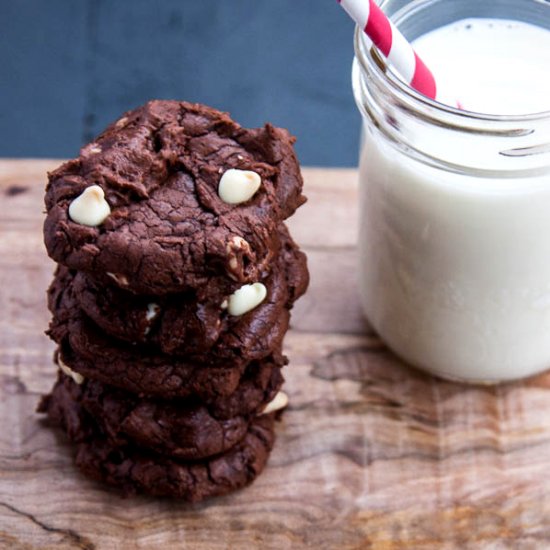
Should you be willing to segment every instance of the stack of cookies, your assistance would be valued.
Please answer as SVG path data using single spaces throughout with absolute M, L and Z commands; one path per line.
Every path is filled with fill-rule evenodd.
M 250 483 L 263 470 L 274 441 L 273 422 L 286 404 L 281 370 L 287 361 L 281 350 L 293 303 L 306 290 L 308 279 L 306 260 L 283 223 L 304 201 L 300 171 L 293 149 L 293 138 L 284 130 L 267 125 L 258 129 L 244 129 L 223 113 L 202 105 L 171 101 L 153 101 L 121 117 L 81 151 L 80 157 L 68 162 L 49 175 L 46 197 L 45 243 L 49 254 L 59 265 L 47 297 L 53 318 L 48 333 L 58 346 L 55 357 L 60 372 L 52 392 L 43 398 L 38 409 L 64 430 L 77 447 L 76 463 L 85 474 L 119 487 L 124 493 L 141 492 L 196 501 L 231 491 Z

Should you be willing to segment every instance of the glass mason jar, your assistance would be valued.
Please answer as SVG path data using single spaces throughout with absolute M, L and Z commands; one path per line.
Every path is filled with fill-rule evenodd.
M 529 376 L 550 368 L 550 112 L 519 116 L 482 115 L 439 104 L 415 92 L 387 69 L 363 32 L 355 31 L 355 56 L 352 74 L 354 94 L 363 119 L 360 165 L 360 291 L 363 308 L 371 324 L 392 350 L 410 364 L 443 377 L 479 383 L 493 383 Z M 550 3 L 543 0 L 494 0 L 490 2 L 445 0 L 386 1 L 380 5 L 410 41 L 436 28 L 465 18 L 490 17 L 550 25 Z

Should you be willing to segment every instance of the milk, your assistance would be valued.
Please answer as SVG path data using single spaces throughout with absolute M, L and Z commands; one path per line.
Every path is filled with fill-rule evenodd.
M 387 344 L 407 362 L 445 377 L 486 382 L 521 378 L 550 368 L 550 167 L 522 177 L 499 177 L 460 173 L 419 162 L 384 139 L 373 125 L 366 125 L 360 163 L 361 196 L 360 257 L 360 292 L 366 316 Z M 515 114 L 550 110 L 550 32 L 525 24 L 495 20 L 468 20 L 438 29 L 417 40 L 414 46 L 445 87 L 456 91 L 459 99 L 466 109 L 505 114 Z M 514 158 L 486 154 L 481 147 L 473 161 L 495 168 L 513 168 Z M 447 142 L 434 139 L 433 151 L 442 151 Z M 460 147 L 449 156 L 460 158 Z
M 448 104 L 452 95 L 458 100 L 464 109 L 481 113 L 511 115 L 533 113 L 550 110 L 550 31 L 530 24 L 515 21 L 487 19 L 467 19 L 440 28 L 426 34 L 413 42 L 413 47 L 436 77 L 438 87 L 443 88 Z

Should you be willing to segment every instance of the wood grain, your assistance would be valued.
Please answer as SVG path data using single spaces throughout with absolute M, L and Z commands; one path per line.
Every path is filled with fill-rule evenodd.
M 291 406 L 278 428 L 278 441 L 266 470 L 253 486 L 233 495 L 195 506 L 141 497 L 125 499 L 81 476 L 72 465 L 71 448 L 60 435 L 44 427 L 34 411 L 39 395 L 49 389 L 56 373 L 51 361 L 53 347 L 43 333 L 48 321 L 44 293 L 53 269 L 41 243 L 42 201 L 45 172 L 58 164 L 54 161 L 0 161 L 0 347 L 1 373 L 0 416 L 4 424 L 0 434 L 0 548 L 39 548 L 239 548 L 509 549 L 550 548 L 550 374 L 499 387 L 473 387 L 441 381 L 406 367 L 388 351 L 362 320 L 356 296 L 355 236 L 357 227 L 357 198 L 354 171 L 305 169 L 309 202 L 291 222 L 293 233 L 309 254 L 312 277 L 311 291 L 298 304 L 285 345 L 292 364 L 285 370 Z

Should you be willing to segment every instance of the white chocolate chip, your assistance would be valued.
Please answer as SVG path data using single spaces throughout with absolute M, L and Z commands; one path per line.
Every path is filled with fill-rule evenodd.
M 247 241 L 243 238 L 239 236 L 233 236 L 227 244 L 226 249 L 227 252 L 230 253 L 235 250 L 250 250 L 250 247 Z
M 225 299 L 221 304 L 220 306 L 222 310 L 223 308 L 224 310 L 228 308 L 228 304 L 229 304 L 227 299 Z
M 88 155 L 97 154 L 102 152 L 102 148 L 96 143 L 90 143 L 83 148 L 82 152 L 84 155 Z
M 228 304 L 228 313 L 233 316 L 240 316 L 250 311 L 263 302 L 267 294 L 267 288 L 261 283 L 250 284 L 244 285 L 237 290 L 229 297 Z
M 259 174 L 253 171 L 234 169 L 229 169 L 223 173 L 219 183 L 218 193 L 223 202 L 230 204 L 238 204 L 246 202 L 253 197 L 260 187 L 261 183 L 261 178 Z
M 159 313 L 161 309 L 159 305 L 155 303 L 151 303 L 147 305 L 146 320 L 150 321 L 154 319 Z
M 226 246 L 226 250 L 229 259 L 228 264 L 231 271 L 236 272 L 239 267 L 239 260 L 236 253 L 241 253 L 246 254 L 250 253 L 250 246 L 248 242 L 243 238 L 239 236 L 233 236 L 228 242 Z
M 121 274 L 115 274 L 110 272 L 106 272 L 106 274 L 114 280 L 115 280 L 118 285 L 121 286 L 128 286 L 129 282 L 127 277 L 125 275 Z
M 101 225 L 110 214 L 111 212 L 109 205 L 105 199 L 103 189 L 97 185 L 92 185 L 84 190 L 82 194 L 72 201 L 69 207 L 68 213 L 71 219 L 75 222 L 84 225 L 94 227 Z
M 155 303 L 151 303 L 147 305 L 147 310 L 145 314 L 146 321 L 150 324 L 145 328 L 144 333 L 145 337 L 150 331 L 151 327 L 150 325 L 151 321 L 157 317 L 161 310 L 160 306 Z
M 72 378 L 76 384 L 81 385 L 84 381 L 84 377 L 80 374 L 74 371 L 64 363 L 59 354 L 57 359 L 58 365 L 63 372 L 68 376 Z
M 266 406 L 260 414 L 268 414 L 283 409 L 288 406 L 289 399 L 286 393 L 279 391 L 275 396 Z

